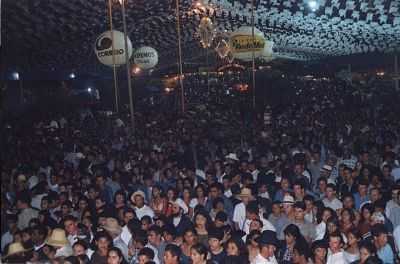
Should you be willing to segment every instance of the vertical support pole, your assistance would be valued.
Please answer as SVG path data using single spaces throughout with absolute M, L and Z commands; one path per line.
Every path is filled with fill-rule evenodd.
M 176 15 L 177 23 L 178 51 L 179 56 L 178 60 L 179 72 L 179 76 L 181 95 L 181 105 L 182 113 L 186 112 L 185 111 L 185 105 L 184 98 L 185 100 L 183 81 L 182 57 L 181 37 L 181 33 L 180 16 L 180 4 L 179 0 L 176 0 Z
M 398 61 L 398 56 L 396 53 L 394 56 L 394 69 L 395 81 L 394 79 L 395 85 L 395 90 L 398 91 L 400 90 L 399 85 L 399 81 L 400 75 L 399 77 Z
M 130 116 L 132 132 L 134 133 L 135 129 L 135 119 L 134 114 L 133 95 L 132 89 L 131 70 L 131 66 L 129 58 L 128 41 L 127 30 L 126 19 L 125 0 L 122 0 L 121 3 L 122 8 L 123 28 L 124 32 L 125 50 L 125 54 L 127 78 L 129 97 Z
M 113 52 L 112 52 L 113 72 L 114 87 L 115 99 L 115 110 L 118 114 L 119 110 L 119 95 L 118 91 L 117 72 L 115 62 L 115 57 L 114 52 Z M 109 18 L 110 28 L 112 43 L 112 50 L 114 51 L 114 42 L 113 25 L 112 6 L 112 0 L 108 0 L 108 12 Z
M 255 111 L 256 107 L 256 98 L 255 71 L 255 39 L 254 30 L 255 26 L 254 11 L 254 0 L 252 0 L 251 3 L 251 14 L 252 32 L 252 78 L 253 96 L 253 108 Z

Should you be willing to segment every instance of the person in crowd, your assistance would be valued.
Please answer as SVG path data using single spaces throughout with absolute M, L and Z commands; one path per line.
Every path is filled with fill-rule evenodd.
M 314 264 L 325 264 L 326 262 L 327 255 L 328 245 L 324 240 L 318 240 L 314 242 L 313 242 L 311 246 L 311 250 L 312 258 L 311 256 L 312 262 Z
M 180 264 L 180 260 L 182 252 L 181 251 L 178 245 L 170 244 L 166 246 L 163 258 L 164 260 L 164 264 Z
M 346 247 L 344 254 L 347 262 L 350 263 L 354 262 L 360 259 L 360 255 L 359 244 L 361 238 L 360 237 L 357 230 L 355 229 L 351 229 L 346 233 L 347 241 L 348 241 Z
M 345 256 L 343 248 L 344 243 L 342 237 L 342 235 L 338 232 L 334 232 L 336 233 L 331 233 L 328 238 L 329 240 L 329 250 L 327 258 L 327 264 L 337 264 L 341 263 L 345 264 L 348 263 Z
M 394 264 L 395 259 L 395 255 L 393 252 L 392 248 L 388 242 L 388 232 L 384 224 L 380 223 L 381 224 L 375 224 L 371 229 L 373 240 L 375 247 L 377 250 L 377 255 L 383 262 L 384 263 L 390 264 Z
M 91 258 L 90 264 L 91 263 L 93 264 L 98 263 L 105 264 L 107 263 L 108 255 L 108 251 L 112 246 L 112 238 L 107 232 L 103 231 L 99 232 L 95 235 L 95 239 L 96 249 Z
M 192 264 L 205 264 L 209 262 L 207 262 L 208 252 L 206 245 L 200 244 L 199 243 L 194 245 L 191 248 L 190 259 Z
M 120 249 L 116 247 L 112 247 L 108 250 L 107 259 L 107 264 L 126 264 L 124 257 Z
M 284 231 L 285 237 L 284 245 L 280 247 L 280 251 L 278 254 L 278 259 L 279 263 L 284 263 L 282 264 L 292 263 L 293 261 L 293 254 L 294 246 L 297 244 L 308 244 L 308 243 L 301 233 L 299 227 L 293 224 L 291 224 L 286 227 Z
M 259 246 L 259 252 L 251 264 L 278 264 L 278 262 L 275 256 L 275 253 L 279 245 L 278 244 L 279 242 L 276 237 L 276 233 L 272 231 L 269 230 L 265 230 L 260 236 L 257 241 L 257 242 Z
M 238 237 L 231 237 L 225 244 L 225 249 L 227 256 L 224 261 L 223 263 L 226 264 L 242 263 L 245 264 L 249 263 L 249 256 L 246 245 L 242 239 Z
M 224 238 L 224 234 L 222 230 L 220 229 L 214 228 L 209 231 L 208 236 L 208 244 L 210 252 L 210 260 L 215 262 L 218 263 L 223 263 L 223 262 L 226 257 L 226 252 L 222 244 L 222 242 Z

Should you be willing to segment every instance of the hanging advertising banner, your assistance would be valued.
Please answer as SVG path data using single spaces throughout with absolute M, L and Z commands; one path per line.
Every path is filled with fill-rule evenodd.
M 231 34 L 230 41 L 230 47 L 234 58 L 245 61 L 251 61 L 252 57 L 253 49 L 255 58 L 258 58 L 262 56 L 265 45 L 265 41 L 264 34 L 258 29 L 254 27 L 254 43 L 253 45 L 252 27 L 246 26 L 241 27 Z
M 153 48 L 151 47 L 145 46 L 136 50 L 134 54 L 134 63 L 140 68 L 146 70 L 146 69 L 150 69 L 156 66 L 158 62 L 158 55 L 157 51 Z
M 125 41 L 124 34 L 119 31 L 114 30 L 112 31 L 107 31 L 101 34 L 96 40 L 95 47 L 94 47 L 96 55 L 99 61 L 103 64 L 109 66 L 113 66 L 113 54 L 114 56 L 116 66 L 122 65 L 126 63 L 125 48 Z M 132 44 L 128 36 L 127 42 L 128 46 L 128 58 L 132 57 Z M 113 46 L 112 39 L 114 39 L 114 51 Z

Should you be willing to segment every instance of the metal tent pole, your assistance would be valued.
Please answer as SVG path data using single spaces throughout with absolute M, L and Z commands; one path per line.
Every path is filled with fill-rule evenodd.
M 254 29 L 255 25 L 254 12 L 254 0 L 252 0 L 251 3 L 251 14 L 252 32 L 252 77 L 253 95 L 253 107 L 255 110 L 256 106 L 256 98 L 255 75 L 255 40 Z
M 117 71 L 115 63 L 115 57 L 114 52 L 113 52 L 112 52 L 113 72 L 114 87 L 115 97 L 115 110 L 118 114 L 119 110 L 119 99 L 118 86 L 117 75 Z M 112 44 L 112 50 L 114 51 L 114 40 L 113 25 L 112 6 L 112 0 L 108 0 L 108 11 L 110 27 L 111 36 Z
M 180 12 L 179 8 L 180 4 L 179 0 L 176 0 L 176 12 L 177 26 L 178 44 L 179 62 L 178 60 L 179 72 L 179 78 L 181 90 L 181 103 L 182 113 L 186 112 L 185 111 L 185 105 L 184 98 L 185 100 L 183 81 L 182 57 L 181 37 L 181 33 L 180 16 Z
M 130 71 L 131 66 L 129 58 L 128 41 L 126 20 L 125 1 L 126 0 L 122 0 L 121 3 L 122 8 L 123 28 L 124 32 L 125 50 L 126 67 L 127 77 L 128 86 L 129 98 L 130 115 L 132 131 L 133 133 L 135 129 L 135 119 L 134 114 L 133 95 L 132 88 L 131 73 L 131 69 Z

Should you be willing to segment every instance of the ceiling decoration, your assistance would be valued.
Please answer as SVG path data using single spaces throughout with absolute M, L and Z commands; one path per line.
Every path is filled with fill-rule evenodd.
M 255 26 L 263 32 L 267 40 L 274 41 L 274 51 L 277 57 L 296 60 L 316 60 L 327 57 L 372 52 L 391 52 L 400 50 L 400 2 L 396 0 L 255 0 Z M 19 0 L 17 1 L 2 1 L 2 55 L 7 65 L 31 68 L 85 70 L 104 67 L 97 62 L 93 47 L 96 37 L 103 32 L 109 29 L 106 0 L 71 0 L 65 1 Z M 151 46 L 159 52 L 160 61 L 158 69 L 176 64 L 177 42 L 174 0 L 127 0 L 127 21 L 129 36 L 134 47 Z M 250 25 L 251 17 L 251 0 L 203 0 L 202 3 L 208 7 L 199 11 L 196 7 L 197 1 L 181 0 L 181 11 L 183 58 L 184 63 L 204 63 L 204 55 L 196 34 L 201 19 L 208 15 L 219 32 L 231 32 L 241 26 Z M 122 30 L 122 19 L 119 4 L 114 5 L 114 29 Z M 313 1 L 312 8 L 309 1 Z

